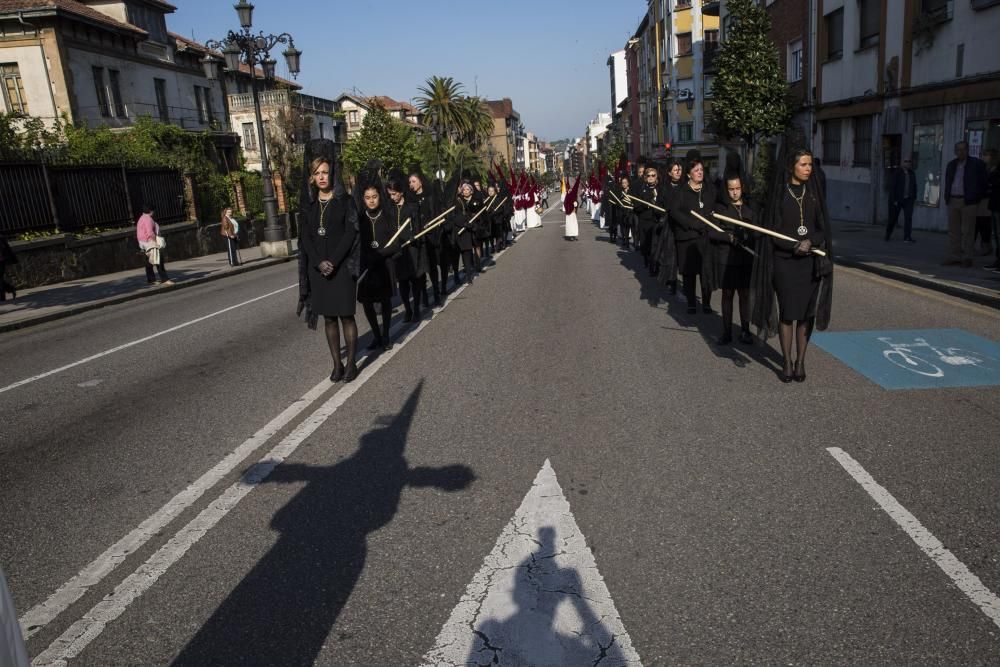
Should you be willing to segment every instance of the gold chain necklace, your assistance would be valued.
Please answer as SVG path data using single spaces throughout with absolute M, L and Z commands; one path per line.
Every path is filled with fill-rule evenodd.
M 325 200 L 321 199 L 318 199 L 320 212 L 319 219 L 319 226 L 317 232 L 318 236 L 325 237 L 326 233 L 325 222 L 325 212 L 330 203 L 333 199 L 332 195 L 331 197 Z
M 796 230 L 798 235 L 802 237 L 806 236 L 809 233 L 804 223 L 804 200 L 806 192 L 806 188 L 803 183 L 802 194 L 797 197 L 792 190 L 790 184 L 786 184 L 786 187 L 790 195 L 796 203 L 798 207 L 800 216 L 800 225 Z
M 380 218 L 381 214 L 381 209 L 379 213 L 373 218 L 367 209 L 365 213 L 371 224 L 372 234 L 372 240 L 370 246 L 373 249 L 379 249 L 379 244 L 376 238 L 376 233 L 375 222 Z
M 699 209 L 703 209 L 704 205 L 702 199 L 702 195 L 704 184 L 702 184 L 696 191 L 693 185 L 689 185 L 690 189 L 698 194 L 698 199 Z

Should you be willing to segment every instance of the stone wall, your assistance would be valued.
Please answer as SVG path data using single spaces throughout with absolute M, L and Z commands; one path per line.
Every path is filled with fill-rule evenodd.
M 6 278 L 19 289 L 23 289 L 116 272 L 142 268 L 147 257 L 138 249 L 134 228 L 107 232 L 82 238 L 65 234 L 29 241 L 11 241 L 11 245 L 18 258 L 18 263 L 7 267 Z M 219 224 L 201 225 L 195 221 L 161 226 L 161 235 L 166 239 L 165 261 L 169 268 L 170 262 L 226 251 L 224 240 L 220 234 Z M 244 222 L 240 225 L 240 248 L 257 246 L 263 237 L 264 221 L 258 220 L 252 223 Z

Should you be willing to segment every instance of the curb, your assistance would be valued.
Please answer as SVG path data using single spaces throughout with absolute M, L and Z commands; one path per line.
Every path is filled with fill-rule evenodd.
M 172 285 L 149 289 L 143 289 L 130 293 L 75 305 L 53 312 L 8 323 L 0 323 L 0 333 L 23 329 L 105 307 L 194 286 L 268 267 L 279 265 L 297 259 L 297 252 L 287 257 L 265 259 L 228 270 L 219 271 L 209 275 L 182 281 Z
M 872 264 L 842 256 L 835 256 L 834 263 L 856 269 L 959 298 L 985 306 L 1000 310 L 1000 293 L 992 293 L 962 286 L 957 284 L 945 282 L 886 266 Z

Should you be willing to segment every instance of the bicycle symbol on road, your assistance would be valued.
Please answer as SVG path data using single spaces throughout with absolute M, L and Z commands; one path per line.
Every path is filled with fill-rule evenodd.
M 955 347 L 936 347 L 930 344 L 923 338 L 914 338 L 912 342 L 904 343 L 895 343 L 888 337 L 879 337 L 878 340 L 891 348 L 882 351 L 883 356 L 892 363 L 907 370 L 927 377 L 938 378 L 944 377 L 946 368 L 968 366 L 981 367 L 995 360 L 989 356 Z

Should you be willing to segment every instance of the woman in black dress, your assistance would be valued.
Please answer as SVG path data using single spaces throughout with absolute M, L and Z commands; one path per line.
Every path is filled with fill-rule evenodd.
M 314 194 L 303 206 L 305 225 L 300 241 L 308 261 L 309 300 L 312 312 L 324 317 L 327 341 L 334 363 L 334 369 L 330 377 L 332 382 L 344 381 L 349 382 L 356 378 L 358 371 L 355 360 L 358 332 L 354 317 L 356 310 L 356 283 L 358 266 L 357 247 L 358 220 L 356 207 L 347 194 L 336 196 L 333 187 L 332 163 L 328 157 L 318 157 L 310 163 L 310 181 Z M 346 369 L 341 357 L 340 348 L 341 328 L 347 349 Z
M 363 172 L 359 177 L 355 195 L 362 213 L 359 217 L 359 228 L 361 252 L 361 278 L 358 283 L 357 301 L 361 303 L 374 337 L 367 349 L 372 350 L 379 348 L 386 350 L 391 348 L 389 332 L 391 322 L 395 280 L 392 256 L 394 250 L 387 245 L 395 230 L 392 223 L 393 207 L 384 203 L 386 199 L 376 175 Z M 380 327 L 375 307 L 378 303 L 383 321 Z
M 422 174 L 418 171 L 412 171 L 408 177 L 409 191 L 406 198 L 417 206 L 420 221 L 414 221 L 417 230 L 423 230 L 426 224 L 432 221 L 439 212 L 437 205 L 437 200 L 430 186 Z M 441 278 L 441 230 L 439 226 L 420 238 L 423 242 L 422 249 L 430 278 L 434 300 L 434 306 L 440 306 L 444 283 Z M 425 292 L 424 301 L 425 305 L 429 305 Z
M 474 250 L 474 223 L 470 222 L 482 206 L 483 202 L 475 197 L 472 184 L 467 181 L 463 181 L 459 188 L 459 195 L 456 201 L 456 209 L 449 215 L 452 225 L 452 243 L 461 256 L 465 274 L 465 280 L 471 284 L 475 267 Z M 461 283 L 456 272 L 455 279 L 457 285 Z
M 633 207 L 629 204 L 627 195 L 629 195 L 631 190 L 631 180 L 628 175 L 623 175 L 620 179 L 619 184 L 620 186 L 616 194 L 617 198 L 615 206 L 615 220 L 618 225 L 623 247 L 627 249 L 629 246 L 629 240 L 635 228 L 635 217 Z
M 832 265 L 828 258 L 819 258 L 811 253 L 812 247 L 829 251 L 831 243 L 829 226 L 826 222 L 825 205 L 821 192 L 812 181 L 813 163 L 811 151 L 800 149 L 793 152 L 788 162 L 785 186 L 772 201 L 774 220 L 772 226 L 776 231 L 796 239 L 795 243 L 773 238 L 773 286 L 777 296 L 779 323 L 778 332 L 784 360 L 782 380 L 803 382 L 806 378 L 805 358 L 808 345 L 822 301 L 826 304 L 821 329 L 829 322 L 829 293 L 820 294 L 822 286 L 832 275 Z M 792 357 L 793 340 L 798 353 L 793 364 Z
M 723 323 L 723 332 L 717 343 L 724 346 L 733 342 L 732 333 L 734 298 L 738 293 L 741 330 L 739 341 L 744 344 L 750 344 L 754 341 L 750 331 L 750 290 L 753 255 L 749 248 L 751 244 L 749 232 L 744 228 L 716 219 L 715 223 L 725 231 L 719 232 L 710 228 L 708 233 L 714 252 L 715 284 L 722 289 L 721 311 Z M 715 206 L 715 211 L 734 219 L 756 224 L 754 211 L 743 199 L 743 185 L 739 172 L 729 172 L 724 180 L 725 192 Z
M 671 234 L 674 228 L 669 222 L 669 212 L 674 206 L 674 201 L 683 184 L 683 163 L 677 158 L 673 158 L 668 163 L 666 171 L 667 175 L 665 193 L 666 207 L 668 211 L 668 223 L 661 230 L 657 254 L 657 263 L 659 267 L 658 282 L 662 285 L 666 286 L 668 294 L 672 295 L 676 294 L 677 286 L 677 268 L 675 263 L 676 253 L 676 241 Z
M 426 255 L 423 250 L 423 238 L 413 241 L 414 236 L 420 229 L 420 212 L 418 206 L 405 200 L 405 187 L 402 175 L 391 174 L 386 182 L 388 195 L 392 203 L 389 213 L 389 226 L 393 236 L 399 231 L 398 237 L 393 244 L 394 255 L 393 259 L 395 274 L 405 311 L 404 322 L 410 322 L 421 317 L 421 309 L 426 279 L 427 264 Z M 404 247 L 407 241 L 412 242 Z
M 688 181 L 673 192 L 670 208 L 670 220 L 674 232 L 677 254 L 677 268 L 683 277 L 683 285 L 687 303 L 687 314 L 697 313 L 696 290 L 696 280 L 701 277 L 702 313 L 711 315 L 712 265 L 706 261 L 707 247 L 707 226 L 691 214 L 692 210 L 707 218 L 717 201 L 714 187 L 705 180 L 703 163 L 700 158 L 695 157 L 687 163 Z

